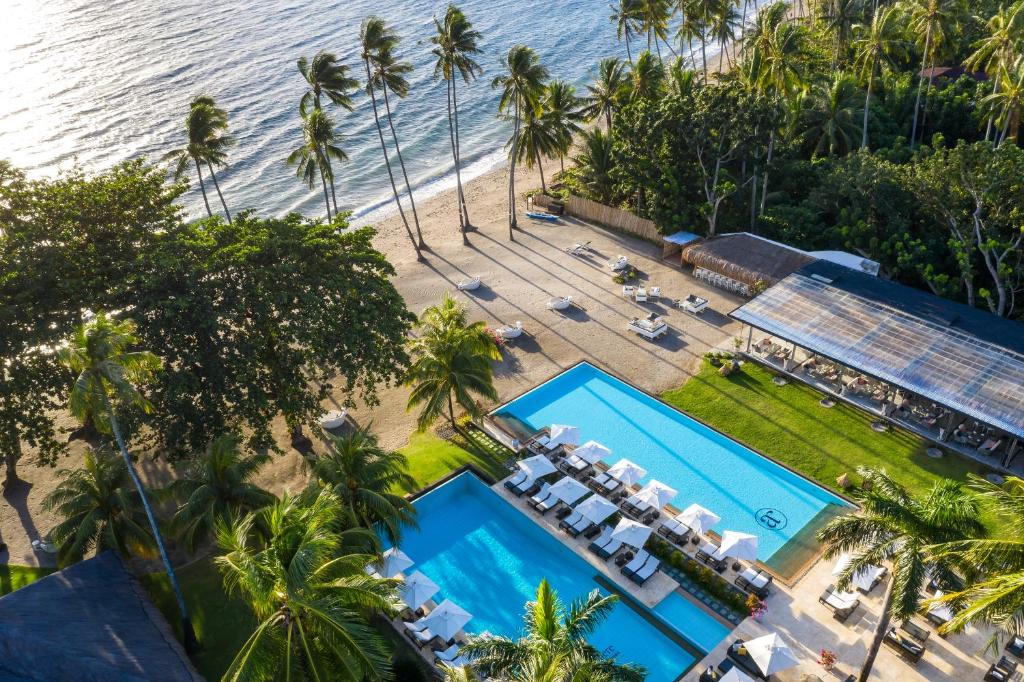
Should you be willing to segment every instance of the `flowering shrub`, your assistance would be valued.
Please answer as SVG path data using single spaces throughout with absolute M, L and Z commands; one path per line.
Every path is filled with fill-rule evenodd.
M 820 652 L 819 662 L 825 670 L 831 670 L 837 662 L 837 656 L 835 652 L 823 648 Z
M 486 328 L 486 332 L 492 339 L 495 344 L 499 349 L 503 348 L 506 343 L 506 339 L 501 335 L 497 329 L 490 328 Z
M 746 606 L 749 612 L 750 616 L 756 619 L 760 619 L 767 611 L 767 604 L 755 595 L 751 593 L 746 600 Z

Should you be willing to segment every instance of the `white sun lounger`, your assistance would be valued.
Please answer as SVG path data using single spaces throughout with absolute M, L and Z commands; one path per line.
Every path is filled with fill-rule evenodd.
M 466 280 L 459 281 L 456 286 L 459 291 L 469 291 L 476 290 L 481 285 L 481 278 L 477 276 Z
M 616 260 L 608 263 L 608 265 L 612 271 L 616 272 L 624 270 L 629 267 L 629 263 L 628 259 L 624 256 L 620 255 Z
M 573 471 L 578 473 L 584 471 L 592 465 L 585 460 L 573 453 L 567 455 L 564 461 L 567 467 Z
M 544 483 L 538 493 L 531 497 L 529 503 L 533 505 L 540 503 L 547 499 L 550 495 L 549 491 L 552 485 L 548 483 Z
M 645 550 L 638 551 L 633 560 L 622 567 L 622 573 L 634 573 L 643 567 L 651 557 L 649 553 Z
M 573 298 L 570 296 L 566 296 L 562 297 L 554 297 L 548 300 L 545 307 L 550 310 L 564 310 L 570 307 L 573 303 Z
M 660 567 L 660 561 L 652 557 L 649 561 L 644 564 L 641 568 L 627 575 L 631 580 L 639 585 L 643 585 Z
M 459 657 L 459 645 L 456 642 L 443 651 L 434 652 L 434 655 L 437 660 L 441 662 L 451 664 L 455 659 Z
M 523 323 L 520 321 L 516 321 L 514 325 L 506 325 L 498 328 L 497 332 L 503 339 L 510 340 L 519 337 L 523 332 Z
M 613 493 L 622 487 L 622 482 L 608 475 L 607 472 L 603 472 L 591 479 L 591 483 L 603 494 Z
M 564 250 L 568 253 L 572 255 L 580 256 L 585 253 L 590 251 L 590 247 L 591 241 L 586 241 L 588 242 L 575 244 L 571 247 L 568 247 Z

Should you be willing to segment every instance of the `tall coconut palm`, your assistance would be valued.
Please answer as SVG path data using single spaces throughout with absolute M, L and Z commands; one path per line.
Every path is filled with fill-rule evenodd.
M 303 118 L 303 144 L 292 151 L 287 160 L 290 165 L 296 166 L 296 175 L 312 189 L 318 176 L 322 183 L 328 222 L 333 219 L 331 208 L 334 175 L 331 159 L 342 162 L 347 160 L 347 155 L 338 145 L 334 130 L 334 122 L 322 108 L 315 107 Z
M 542 105 L 547 126 L 554 138 L 553 152 L 557 152 L 560 164 L 560 171 L 564 173 L 564 157 L 571 149 L 574 138 L 582 131 L 582 123 L 584 119 L 581 99 L 577 97 L 575 87 L 563 80 L 552 80 L 547 86 Z
M 869 25 L 860 24 L 854 27 L 854 35 L 853 48 L 855 52 L 855 65 L 861 76 L 867 83 L 863 115 L 861 147 L 866 148 L 868 144 L 868 119 L 872 94 L 876 77 L 883 70 L 893 70 L 896 66 L 896 60 L 905 57 L 908 46 L 898 22 L 898 9 L 892 6 L 883 8 L 874 14 Z
M 970 68 L 980 70 L 996 76 L 993 85 L 993 92 L 1000 90 L 1000 73 L 1002 68 L 1008 68 L 1018 57 L 1024 36 L 1024 3 L 1016 2 L 1009 8 L 1001 6 L 995 15 L 986 20 L 976 16 L 977 21 L 985 23 L 987 33 L 973 45 L 974 50 L 965 63 Z M 991 138 L 994 120 L 990 115 L 986 127 L 986 140 Z
M 116 408 L 121 407 L 151 412 L 154 408 L 135 385 L 149 383 L 162 365 L 161 359 L 148 351 L 128 350 L 138 342 L 135 323 L 130 320 L 117 321 L 101 311 L 89 321 L 79 326 L 67 344 L 58 351 L 58 358 L 76 377 L 68 397 L 68 407 L 73 416 L 84 424 L 92 424 L 100 433 L 112 435 L 143 506 L 179 608 L 186 649 L 194 651 L 197 645 L 185 602 L 150 503 L 127 448 L 117 420 Z
M 604 655 L 586 640 L 601 623 L 605 621 L 618 601 L 617 595 L 604 596 L 597 590 L 568 605 L 563 604 L 545 578 L 538 587 L 536 600 L 527 604 L 522 638 L 515 640 L 502 636 L 472 637 L 462 650 L 469 658 L 475 671 L 485 677 L 515 682 L 533 682 L 541 680 L 590 680 L 602 682 L 640 682 L 646 678 L 645 669 L 634 664 L 624 664 Z
M 647 50 L 650 51 L 652 43 L 660 61 L 661 57 L 660 42 L 664 42 L 674 56 L 675 52 L 667 40 L 668 28 L 673 8 L 670 0 L 638 0 L 637 14 L 640 22 L 640 28 L 647 36 Z
M 698 70 L 696 58 L 696 51 L 691 48 L 694 40 L 705 41 L 708 28 L 704 13 L 704 6 L 701 4 L 702 0 L 677 0 L 677 9 L 680 19 L 675 38 L 679 41 L 681 50 L 689 51 L 693 70 Z M 704 62 L 704 79 L 706 84 L 706 47 L 702 52 L 702 58 Z
M 207 95 L 199 95 L 192 100 L 185 123 L 187 142 L 185 147 L 170 151 L 162 158 L 173 162 L 173 171 L 175 178 L 181 178 L 191 165 L 195 167 L 205 205 L 209 216 L 213 215 L 208 199 L 202 173 L 202 163 L 206 164 L 225 212 L 228 222 L 231 223 L 231 216 L 219 186 L 214 169 L 214 165 L 223 165 L 227 156 L 227 149 L 236 142 L 227 132 L 228 124 L 226 111 L 216 106 L 213 98 Z
M 654 101 L 661 96 L 665 75 L 664 66 L 650 52 L 646 51 L 640 54 L 634 67 L 630 73 L 629 96 L 630 101 L 647 100 Z
M 593 121 L 603 116 L 605 120 L 607 130 L 611 132 L 613 124 L 613 117 L 620 107 L 628 92 L 628 74 L 624 65 L 619 58 L 612 57 L 602 59 L 599 63 L 597 76 L 593 82 L 587 86 L 587 96 L 582 99 L 584 107 L 581 113 L 586 120 Z
M 133 488 L 125 463 L 118 457 L 88 449 L 84 455 L 82 469 L 58 471 L 58 476 L 61 480 L 57 487 L 43 499 L 42 509 L 54 512 L 62 519 L 48 534 L 49 541 L 57 545 L 59 562 L 64 565 L 81 560 L 88 551 L 115 550 L 124 556 L 153 547 L 153 539 L 147 527 L 147 518 L 137 490 Z
M 360 526 L 372 530 L 381 527 L 391 544 L 399 544 L 402 526 L 415 526 L 415 509 L 404 496 L 393 491 L 402 489 L 411 490 L 415 488 L 415 480 L 407 473 L 408 461 L 400 452 L 384 450 L 368 428 L 360 428 L 343 437 L 331 437 L 331 447 L 325 454 L 310 459 L 312 470 L 320 484 L 330 488 L 342 503 L 353 512 Z
M 837 517 L 819 531 L 818 538 L 825 546 L 824 556 L 830 559 L 844 553 L 851 554 L 851 560 L 836 582 L 840 589 L 846 589 L 854 575 L 869 566 L 890 563 L 893 575 L 886 588 L 882 610 L 866 660 L 859 674 L 860 682 L 866 682 L 891 619 L 907 620 L 920 608 L 922 590 L 931 577 L 945 583 L 953 582 L 953 562 L 932 556 L 930 546 L 978 537 L 984 530 L 978 519 L 979 508 L 976 499 L 964 491 L 958 483 L 948 480 L 936 484 L 921 498 L 914 497 L 882 470 L 861 468 L 857 472 L 864 478 L 865 484 L 855 497 L 862 510 Z
M 865 17 L 865 7 L 864 0 L 832 0 L 829 4 L 823 7 L 823 17 L 825 28 L 834 35 L 835 51 L 833 57 L 833 70 L 838 66 L 849 48 L 853 35 L 854 26 Z
M 542 114 L 541 99 L 549 71 L 540 63 L 538 55 L 530 48 L 524 45 L 514 45 L 507 53 L 503 66 L 506 71 L 492 80 L 492 88 L 502 90 L 498 105 L 498 115 L 511 117 L 513 121 L 513 131 L 510 143 L 510 160 L 508 202 L 509 234 L 510 241 L 514 241 L 513 230 L 517 225 L 515 206 L 515 162 L 520 156 L 519 146 L 522 120 L 527 115 L 538 119 Z
M 697 83 L 697 72 L 687 67 L 686 63 L 682 57 L 676 57 L 669 65 L 666 71 L 666 80 L 665 91 L 670 97 L 681 98 L 688 96 L 693 91 L 694 87 Z
M 317 496 L 306 495 L 295 498 L 287 495 L 262 512 L 251 513 L 231 525 L 218 524 L 217 536 L 223 555 L 217 558 L 227 592 L 241 594 L 256 616 L 257 625 L 222 677 L 226 680 L 308 679 L 315 680 L 333 679 L 355 681 L 391 679 L 388 647 L 368 621 L 375 613 L 390 617 L 397 611 L 396 582 L 366 575 L 364 568 L 375 559 L 372 554 L 347 552 L 352 537 L 367 541 L 366 530 L 346 531 L 341 524 L 348 514 L 331 490 L 321 490 Z M 257 513 L 268 530 L 266 543 L 253 539 Z
M 812 146 L 812 157 L 840 155 L 848 153 L 853 147 L 859 113 L 860 92 L 853 78 L 841 72 L 837 72 L 832 80 L 815 84 L 810 90 L 809 103 L 802 108 L 799 125 L 803 139 Z
M 424 405 L 417 422 L 419 429 L 424 430 L 446 411 L 451 425 L 455 427 L 454 403 L 457 403 L 473 417 L 481 415 L 473 394 L 492 400 L 497 399 L 491 362 L 501 359 L 500 352 L 482 322 L 468 323 L 465 308 L 459 304 L 446 292 L 441 303 L 426 309 L 419 319 L 419 336 L 409 343 L 414 360 L 404 383 L 413 388 L 406 409 Z
M 954 29 L 959 20 L 960 0 L 906 0 L 906 12 L 909 20 L 907 30 L 919 40 L 923 40 L 922 51 L 921 71 L 930 66 L 934 69 L 936 57 L 941 49 L 951 40 Z M 919 116 L 921 109 L 921 98 L 925 79 L 919 77 L 910 142 L 910 148 L 914 147 L 916 143 Z M 927 83 L 929 93 L 933 83 L 933 72 L 930 70 Z
M 712 7 L 710 19 L 710 34 L 719 44 L 726 61 L 727 65 L 731 63 L 728 48 L 729 44 L 735 41 L 740 24 L 740 16 L 737 6 L 730 0 L 720 0 Z
M 579 172 L 579 179 L 587 191 L 591 198 L 601 203 L 610 204 L 614 190 L 612 148 L 611 136 L 603 132 L 598 128 L 593 128 L 584 132 L 582 136 L 582 149 L 574 159 Z
M 366 75 L 366 91 L 370 96 L 375 123 L 383 156 L 393 195 L 401 219 L 416 253 L 418 262 L 424 260 L 419 245 L 413 233 L 400 199 L 383 133 L 381 122 L 377 107 L 376 92 L 378 85 L 371 68 L 371 62 L 376 62 L 383 51 L 387 56 L 398 41 L 397 34 L 380 17 L 370 16 L 363 21 L 360 30 L 361 57 L 364 63 Z
M 510 138 L 507 144 L 510 150 L 510 159 L 512 167 L 517 163 L 523 163 L 529 169 L 538 168 L 543 193 L 547 192 L 543 168 L 542 157 L 554 155 L 560 151 L 560 140 L 554 126 L 554 122 L 548 111 L 540 103 L 538 111 L 542 112 L 538 114 L 533 110 L 527 110 L 519 129 L 518 139 Z M 516 150 L 517 156 L 512 160 L 511 155 L 512 148 Z
M 1005 66 L 1001 66 L 999 72 L 1000 88 L 982 99 L 981 106 L 1000 127 L 996 142 L 997 146 L 1001 146 L 1010 136 L 1011 125 L 1020 120 L 1021 107 L 1024 102 L 1024 60 L 1018 60 L 1011 71 Z
M 456 93 L 457 76 L 468 86 L 483 71 L 473 57 L 481 52 L 477 43 L 481 37 L 460 9 L 450 3 L 442 20 L 434 19 L 436 33 L 430 40 L 435 46 L 432 52 L 437 59 L 434 72 L 435 78 L 441 77 L 446 81 L 449 130 L 457 181 L 457 198 L 459 207 L 460 227 L 464 244 L 468 243 L 466 232 L 471 225 L 461 179 L 458 122 L 458 109 Z
M 270 461 L 270 455 L 266 453 L 243 454 L 240 448 L 240 438 L 233 434 L 226 434 L 214 439 L 204 456 L 187 468 L 185 472 L 169 486 L 168 491 L 181 501 L 180 505 L 171 520 L 170 528 L 193 553 L 203 541 L 212 537 L 216 523 L 220 521 L 226 523 L 247 513 L 267 506 L 275 500 L 274 496 L 254 483 L 253 479 L 262 467 Z
M 642 33 L 641 0 L 618 0 L 617 4 L 611 4 L 612 14 L 610 18 L 616 25 L 617 40 L 624 40 L 627 52 L 628 63 L 633 63 L 630 45 L 630 39 Z

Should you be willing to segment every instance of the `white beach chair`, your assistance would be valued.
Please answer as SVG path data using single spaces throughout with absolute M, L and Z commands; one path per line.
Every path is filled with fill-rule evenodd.
M 467 280 L 459 281 L 456 286 L 459 291 L 470 291 L 478 289 L 481 284 L 481 279 L 478 275 Z
M 517 320 L 513 326 L 506 325 L 497 329 L 497 332 L 503 339 L 510 340 L 517 338 L 523 334 L 523 326 L 522 322 Z
M 562 297 L 555 297 L 548 300 L 545 307 L 550 310 L 564 310 L 570 307 L 573 302 L 573 298 L 570 296 L 566 296 Z
M 550 495 L 551 484 L 547 483 L 544 483 L 538 493 L 531 497 L 529 501 L 531 505 L 535 506 L 546 500 Z
M 661 287 L 653 286 L 648 289 L 648 299 L 660 300 L 661 292 Z
M 639 303 L 640 302 L 646 302 L 648 297 L 647 294 L 647 290 L 641 286 L 636 289 L 635 296 L 635 301 Z
M 639 550 L 631 562 L 622 567 L 622 572 L 627 574 L 636 572 L 645 565 L 650 558 L 650 554 L 645 550 Z
M 459 657 L 459 645 L 456 642 L 443 651 L 438 651 L 434 653 L 435 659 L 440 662 L 450 664 Z
M 657 572 L 660 567 L 660 561 L 652 557 L 649 561 L 645 563 L 642 567 L 635 571 L 626 575 L 635 583 L 642 586 L 645 582 Z
M 627 257 L 620 255 L 616 260 L 608 263 L 608 265 L 613 272 L 618 272 L 629 268 L 629 262 Z
M 632 285 L 624 285 L 622 288 L 622 293 L 623 297 L 631 299 L 634 295 L 635 291 L 635 287 Z
M 591 241 L 586 241 L 588 242 L 575 244 L 571 247 L 568 247 L 564 250 L 569 254 L 577 256 L 581 256 L 590 251 L 590 247 Z

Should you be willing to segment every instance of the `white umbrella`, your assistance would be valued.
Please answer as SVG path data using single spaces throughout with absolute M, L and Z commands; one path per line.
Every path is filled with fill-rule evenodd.
M 570 477 L 566 476 L 551 486 L 549 493 L 569 505 L 573 504 L 590 491 L 585 485 Z
M 853 575 L 850 583 L 855 587 L 865 592 L 869 592 L 885 569 L 876 565 L 871 565 L 863 568 Z M 844 572 L 853 558 L 847 553 L 843 553 L 838 559 L 832 570 L 832 575 L 837 576 Z
M 677 494 L 676 490 L 657 480 L 651 480 L 644 488 L 635 495 L 634 499 L 638 502 L 644 502 L 655 508 L 659 509 L 672 500 Z
M 737 667 L 733 667 L 720 678 L 719 682 L 755 682 L 752 678 L 738 668 Z
M 725 530 L 722 535 L 720 548 L 716 554 L 720 556 L 730 557 L 743 560 L 754 561 L 757 559 L 757 552 L 758 540 L 756 536 L 731 530 Z
M 424 574 L 417 570 L 407 577 L 400 589 L 401 598 L 404 603 L 414 610 L 420 607 L 436 594 L 440 590 L 439 586 L 432 581 Z
M 618 540 L 623 543 L 638 548 L 642 548 L 651 534 L 652 530 L 650 527 L 627 518 L 622 518 L 611 534 L 612 539 Z
M 620 481 L 626 485 L 633 485 L 646 476 L 647 470 L 627 459 L 623 458 L 610 467 L 607 472 L 608 476 Z
M 518 467 L 525 473 L 530 480 L 534 480 L 552 473 L 557 470 L 550 460 L 544 455 L 535 455 L 517 462 Z
M 585 518 L 593 523 L 598 524 L 619 510 L 617 506 L 602 496 L 595 495 L 580 503 L 575 509 L 575 512 L 580 514 Z
M 446 641 L 451 640 L 473 616 L 451 601 L 446 599 L 429 614 L 424 622 L 425 626 L 435 635 Z
M 380 564 L 382 575 L 386 578 L 393 578 L 413 565 L 414 561 L 406 554 L 396 547 L 392 547 L 382 554 L 382 560 Z
M 697 504 L 692 504 L 675 517 L 676 520 L 690 528 L 695 532 L 699 534 L 705 534 L 712 526 L 721 521 L 720 517 L 703 507 Z
M 768 635 L 743 643 L 749 654 L 764 675 L 769 676 L 781 671 L 798 665 L 799 661 L 777 633 L 772 633 Z
M 560 445 L 568 444 L 573 445 L 579 443 L 579 429 L 574 426 L 552 424 L 550 428 L 550 438 L 547 447 L 552 449 Z
M 593 464 L 600 460 L 608 457 L 612 454 L 610 449 L 595 441 L 591 440 L 573 450 L 572 453 L 585 461 L 589 464 Z

